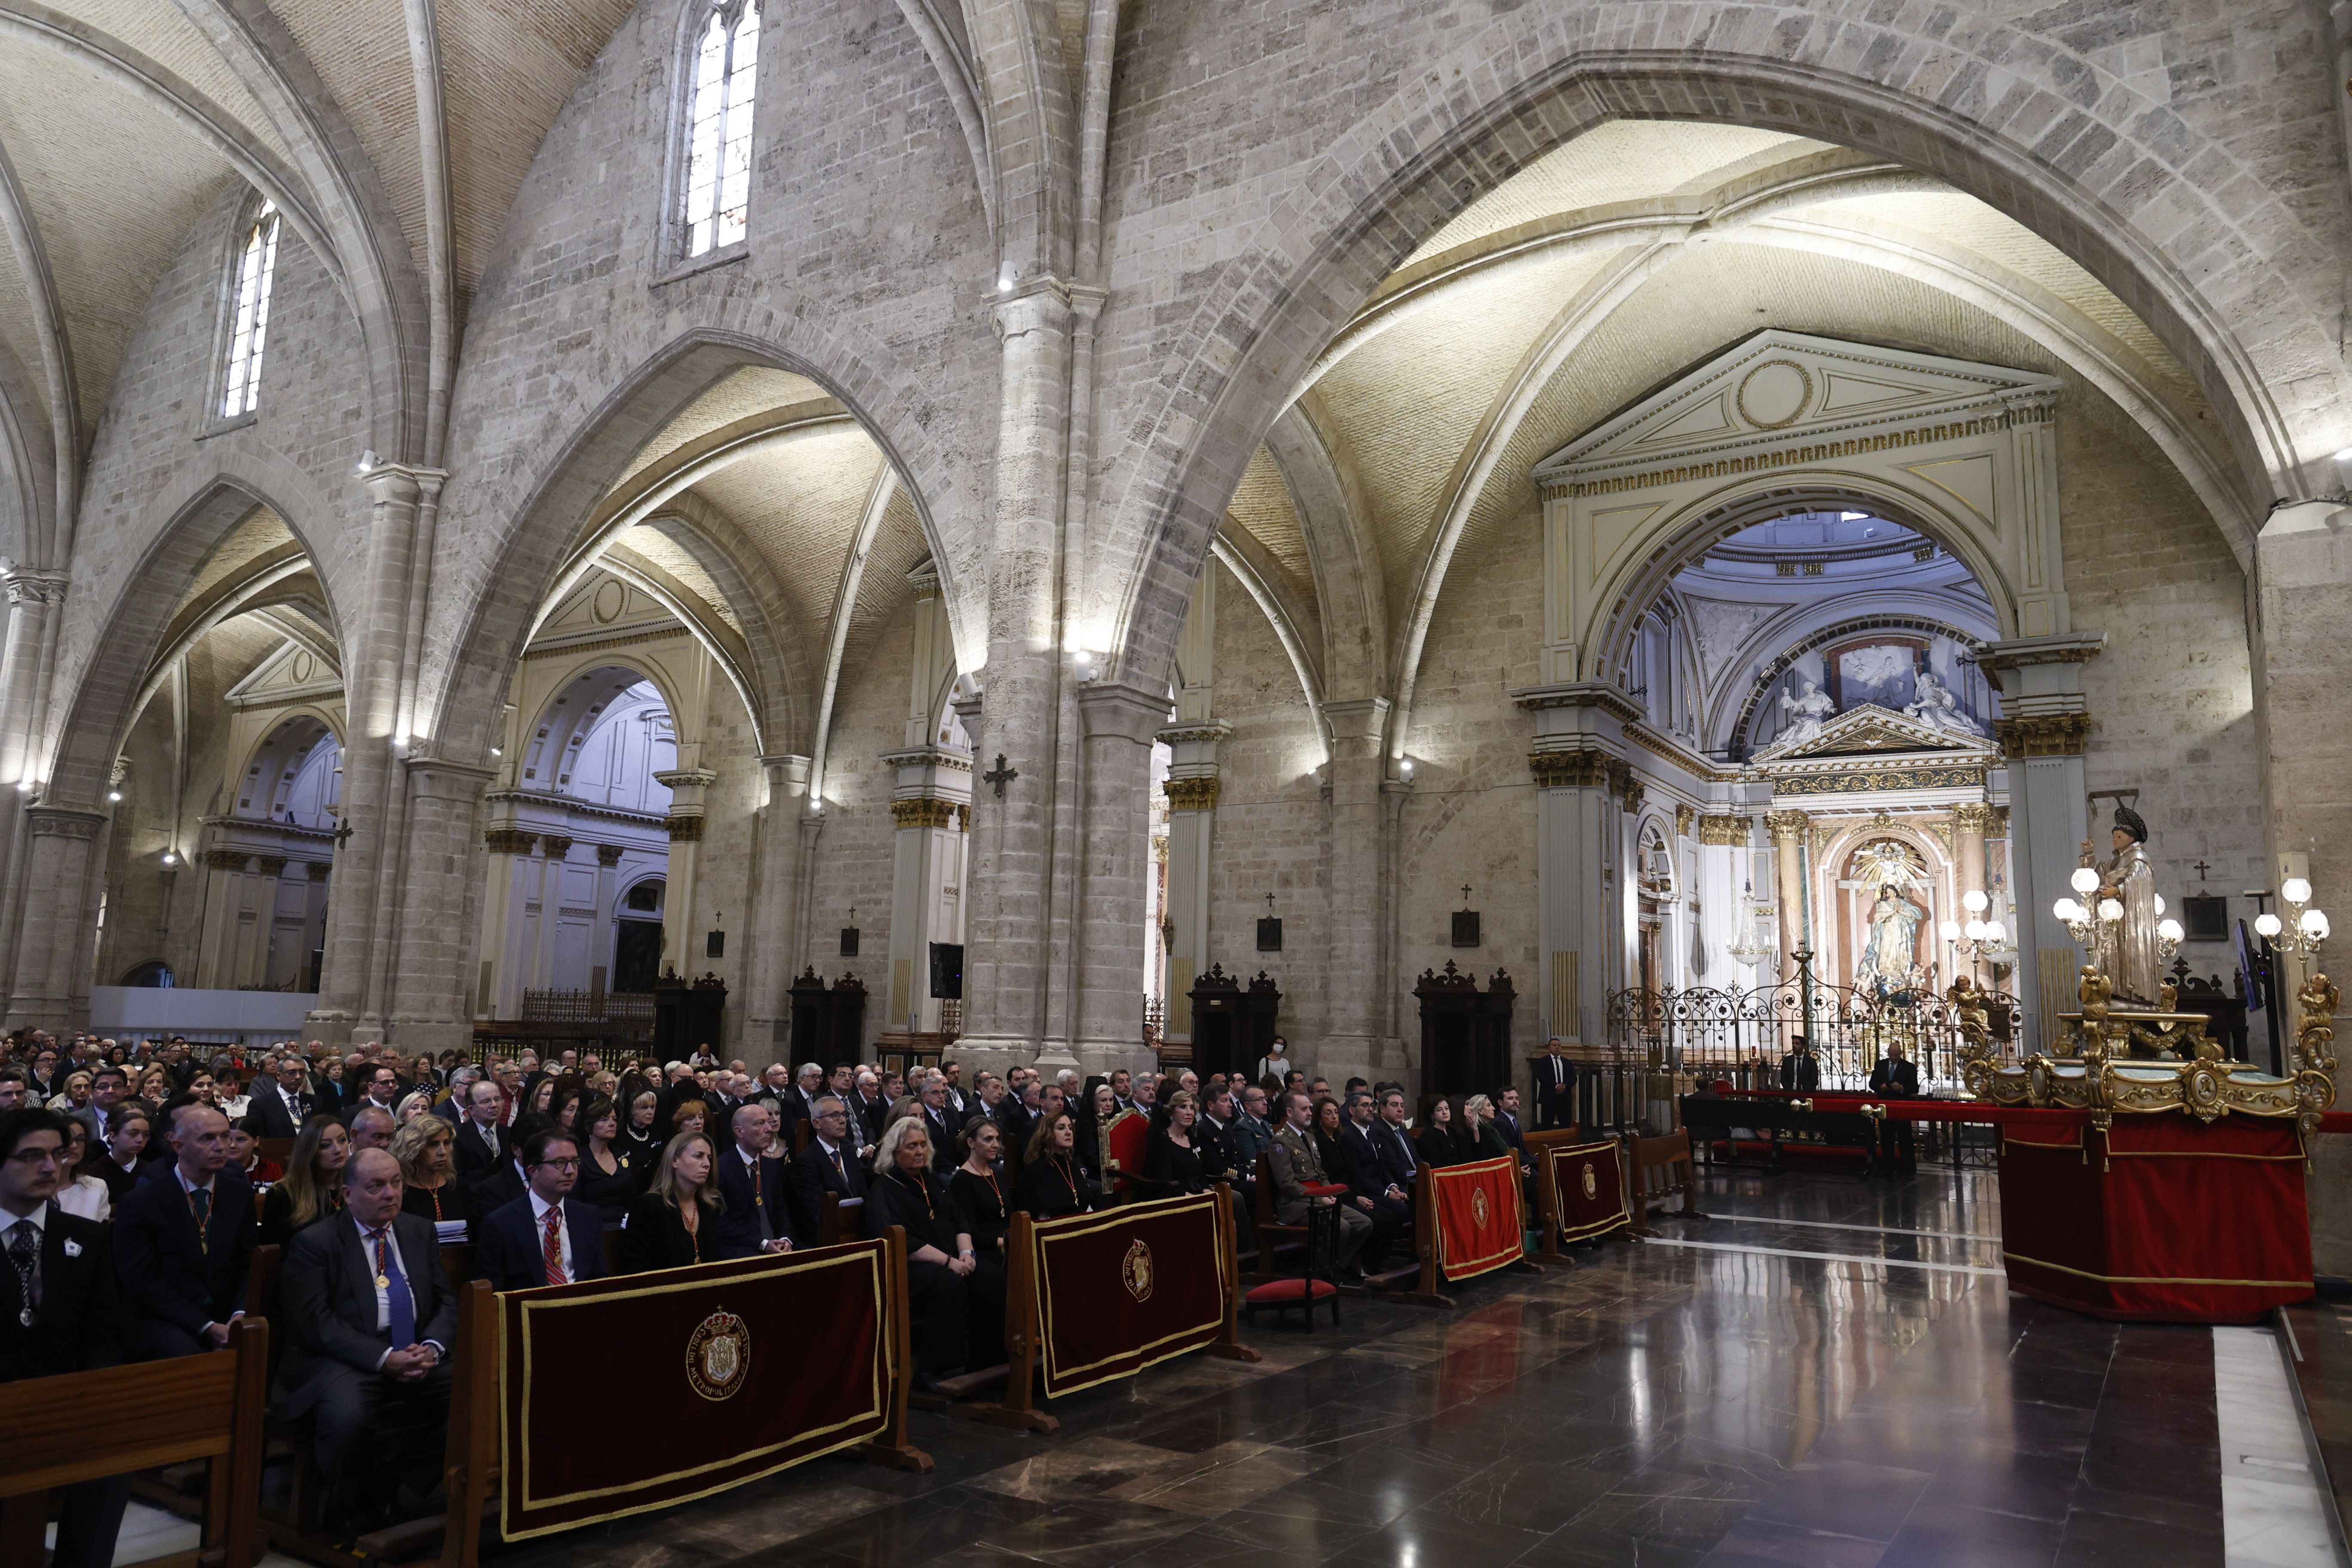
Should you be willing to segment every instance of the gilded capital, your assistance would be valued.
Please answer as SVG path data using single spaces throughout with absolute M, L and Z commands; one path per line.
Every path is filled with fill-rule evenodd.
M 244 850 L 215 848 L 205 851 L 205 861 L 208 868 L 218 871 L 244 872 L 251 857 Z
M 1219 778 L 1213 776 L 1169 778 L 1163 786 L 1171 811 L 1198 812 L 1213 810 L 1218 803 L 1220 785 Z
M 664 826 L 672 844 L 698 843 L 702 840 L 704 829 L 704 817 L 698 814 L 689 815 L 672 815 L 666 819 Z
M 1539 751 L 1529 753 L 1528 763 L 1537 788 L 1591 787 L 1600 786 L 1609 775 L 1608 767 L 1612 759 L 1599 751 L 1580 750 L 1573 751 Z
M 1993 828 L 1995 808 L 1984 803 L 1964 803 L 1954 807 L 1952 814 L 1952 826 L 1958 833 L 1985 835 Z
M 1775 844 L 1801 842 L 1812 821 L 1808 813 L 1796 810 L 1778 810 L 1767 814 L 1764 819 Z
M 609 868 L 617 866 L 625 854 L 625 847 L 617 845 L 598 845 L 594 847 L 599 867 Z
M 2085 752 L 2091 719 L 2087 711 L 2004 718 L 1996 723 L 1997 738 L 2003 752 L 2011 758 L 2077 755 Z
M 276 878 L 282 876 L 289 858 L 282 856 L 262 856 L 257 858 L 257 864 L 261 876 Z
M 1748 841 L 1753 825 L 1752 819 L 1745 816 L 1727 815 L 1706 815 L 1699 818 L 1699 835 L 1702 844 L 1738 847 L 1745 846 Z
M 485 831 L 485 843 L 492 854 L 526 855 L 530 854 L 538 837 L 536 833 L 507 828 L 493 828 Z
M 1691 837 L 1699 817 L 1697 808 L 1685 805 L 1678 804 L 1675 807 L 1676 834 L 1681 837 Z
M 550 835 L 544 838 L 543 845 L 546 859 L 560 862 L 565 860 L 574 841 L 572 837 Z
M 895 798 L 890 804 L 895 827 L 929 829 L 949 827 L 956 823 L 956 803 L 939 797 Z

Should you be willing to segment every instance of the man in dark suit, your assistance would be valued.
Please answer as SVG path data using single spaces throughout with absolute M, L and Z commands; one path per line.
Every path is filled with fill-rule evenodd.
M 200 1103 L 180 1107 L 171 1124 L 172 1162 L 141 1183 L 115 1207 L 116 1253 L 130 1321 L 125 1342 L 133 1360 L 152 1360 L 195 1353 L 226 1345 L 230 1322 L 244 1314 L 247 1268 L 254 1235 L 254 1205 L 250 1181 L 229 1164 L 229 1122 L 219 1110 Z
M 396 1105 L 402 1090 L 394 1069 L 388 1066 L 379 1063 L 363 1066 L 359 1072 L 360 1095 L 350 1102 L 342 1116 L 347 1128 L 355 1115 L 371 1108 L 380 1110 L 396 1121 Z
M 791 1161 L 789 1171 L 792 1203 L 800 1234 L 814 1242 L 819 1237 L 823 1194 L 829 1190 L 845 1198 L 865 1198 L 867 1180 L 866 1169 L 850 1137 L 847 1110 L 842 1101 L 827 1094 L 817 1099 L 810 1121 L 814 1131 L 807 1147 Z
M 943 1180 L 964 1157 L 957 1138 L 960 1123 L 949 1108 L 945 1080 L 936 1073 L 925 1079 L 919 1097 L 932 1152 L 931 1170 Z
M 471 1188 L 512 1165 L 514 1151 L 511 1134 L 501 1120 L 504 1101 L 496 1083 L 486 1079 L 468 1085 L 466 1116 L 453 1140 L 454 1166 L 460 1182 Z
M 870 1147 L 878 1143 L 883 1118 L 887 1115 L 888 1105 L 881 1092 L 878 1075 L 869 1068 L 861 1068 L 855 1076 L 852 1094 L 848 1106 L 852 1118 L 863 1131 L 863 1143 Z
M 1819 1081 L 1819 1064 L 1807 1037 L 1796 1036 L 1792 1048 L 1783 1059 L 1780 1068 L 1780 1087 L 1785 1090 L 1811 1092 L 1818 1089 Z
M 1402 1230 L 1409 1235 L 1412 1221 L 1410 1188 L 1398 1185 L 1384 1170 L 1374 1130 L 1378 1123 L 1371 1094 L 1361 1090 L 1349 1094 L 1346 1107 L 1347 1118 L 1336 1141 L 1345 1161 L 1345 1169 L 1329 1173 L 1336 1180 L 1345 1181 L 1350 1189 L 1348 1203 L 1369 1216 L 1374 1227 L 1363 1253 L 1363 1268 L 1369 1272 L 1378 1271 L 1385 1261 L 1391 1239 Z
M 1565 1128 L 1575 1121 L 1575 1101 L 1579 1072 L 1575 1063 L 1564 1057 L 1564 1042 L 1557 1035 L 1547 1040 L 1547 1054 L 1534 1064 L 1538 1129 Z
M 605 1275 L 601 1218 L 596 1209 L 569 1197 L 579 1174 L 579 1146 L 571 1132 L 549 1128 L 533 1134 L 525 1143 L 520 1163 L 526 1191 L 476 1222 L 474 1278 L 488 1280 L 498 1291 L 506 1291 L 597 1279 Z
M 1917 1067 L 1906 1058 L 1901 1043 L 1890 1043 L 1887 1055 L 1876 1063 L 1867 1084 L 1871 1092 L 1892 1100 L 1917 1098 L 1919 1086 Z M 1913 1124 L 1906 1120 L 1882 1119 L 1878 1131 L 1878 1157 L 1883 1167 L 1891 1166 L 1907 1173 L 1916 1166 L 1916 1154 Z
M 122 1360 L 120 1293 L 108 1226 L 68 1214 L 51 1201 L 63 1175 L 62 1151 L 69 1134 L 64 1118 L 36 1107 L 0 1111 L 0 1258 L 7 1265 L 0 1268 L 0 1384 L 119 1365 Z M 119 1529 L 130 1494 L 129 1475 L 83 1482 L 65 1490 L 53 1563 L 56 1568 L 106 1568 L 112 1561 Z
M 783 1162 L 765 1157 L 772 1141 L 772 1129 L 765 1110 L 755 1104 L 738 1108 L 731 1121 L 732 1144 L 719 1155 L 716 1181 L 723 1206 L 719 1223 L 719 1258 L 740 1258 L 791 1250 L 797 1239 L 793 1196 Z
M 329 1482 L 324 1521 L 330 1535 L 347 1536 L 385 1521 L 398 1480 L 411 1475 L 428 1488 L 434 1453 L 446 1420 L 458 1302 L 440 1267 L 433 1223 L 401 1212 L 403 1176 L 398 1162 L 383 1149 L 353 1153 L 341 1173 L 345 1212 L 296 1233 L 289 1247 L 283 1274 L 283 1317 L 289 1335 L 272 1404 L 284 1418 L 311 1415 L 317 1463 Z M 425 1417 L 424 1430 L 406 1445 L 434 1452 L 385 1452 L 373 1446 L 379 1410 L 388 1400 L 411 1406 Z
M 256 1079 L 247 1115 L 255 1121 L 258 1135 L 267 1139 L 292 1139 L 298 1135 L 303 1121 L 311 1111 L 314 1100 L 303 1091 L 304 1068 L 300 1058 L 289 1052 L 278 1060 L 270 1079 Z

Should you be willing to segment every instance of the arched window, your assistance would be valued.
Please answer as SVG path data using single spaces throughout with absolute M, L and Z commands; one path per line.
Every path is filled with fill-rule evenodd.
M 262 202 L 237 251 L 233 277 L 234 302 L 221 412 L 224 417 L 237 417 L 254 411 L 257 405 L 274 272 L 281 220 L 273 202 Z
M 685 174 L 681 217 L 684 258 L 691 259 L 742 240 L 746 235 L 760 26 L 759 0 L 717 0 L 704 7 L 689 41 L 691 76 L 687 108 Z

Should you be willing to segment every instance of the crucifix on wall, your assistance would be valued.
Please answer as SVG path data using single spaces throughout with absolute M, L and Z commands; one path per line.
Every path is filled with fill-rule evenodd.
M 1275 905 L 1275 895 L 1270 892 L 1265 895 L 1269 914 L 1257 921 L 1257 950 L 1262 952 L 1282 951 L 1283 941 L 1282 921 L 1271 914 Z
M 1467 906 L 1473 888 L 1466 882 L 1461 886 L 1465 907 L 1451 914 L 1451 944 L 1456 948 L 1474 948 L 1481 945 L 1480 913 Z
M 1004 798 L 1006 783 L 1020 777 L 1018 771 L 1008 768 L 1006 754 L 1000 752 L 996 756 L 994 768 L 980 774 L 981 781 L 993 784 L 995 796 L 1000 800 Z

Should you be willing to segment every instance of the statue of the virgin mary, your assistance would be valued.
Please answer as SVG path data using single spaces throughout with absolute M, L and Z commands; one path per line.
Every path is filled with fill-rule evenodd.
M 1873 988 L 1878 982 L 1891 987 L 1903 985 L 1916 964 L 1916 932 L 1925 915 L 1917 904 L 1901 894 L 1891 880 L 1881 884 L 1870 915 L 1867 940 L 1856 966 L 1854 980 L 1857 988 Z

